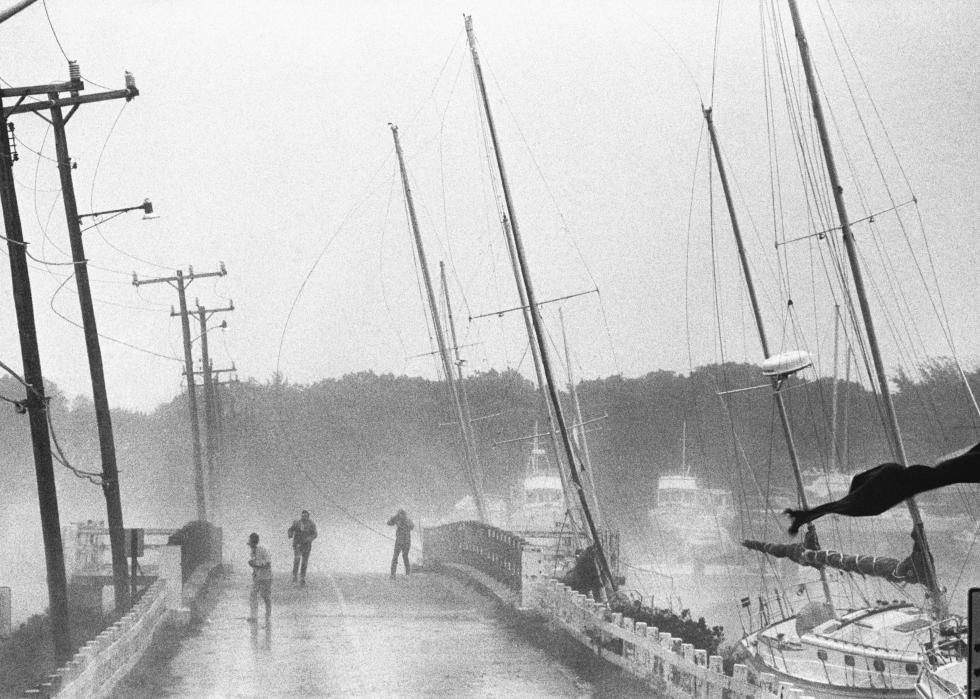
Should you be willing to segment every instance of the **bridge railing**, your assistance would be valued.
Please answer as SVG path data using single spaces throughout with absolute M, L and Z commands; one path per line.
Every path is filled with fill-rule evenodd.
M 656 628 L 610 611 L 605 604 L 599 603 L 555 580 L 534 582 L 524 599 L 527 604 L 547 616 L 580 642 L 654 688 L 659 696 L 681 699 L 810 699 L 803 690 L 768 673 L 751 674 L 747 665 L 736 664 L 732 675 L 724 674 L 722 657 L 716 655 L 708 656 L 707 652 Z
M 516 591 L 521 590 L 523 539 L 509 532 L 474 521 L 463 521 L 422 529 L 424 549 L 423 557 L 426 564 L 455 563 L 473 567 Z

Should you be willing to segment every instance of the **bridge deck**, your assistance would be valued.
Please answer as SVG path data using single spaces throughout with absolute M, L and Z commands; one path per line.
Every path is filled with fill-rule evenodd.
M 650 696 L 585 651 L 539 633 L 512 615 L 499 615 L 491 603 L 457 584 L 434 575 L 422 574 L 390 581 L 385 575 L 322 574 L 309 578 L 306 588 L 295 587 L 286 576 L 276 576 L 273 588 L 274 607 L 271 624 L 266 626 L 260 602 L 260 622 L 248 623 L 248 574 L 238 571 L 222 582 L 219 597 L 203 626 L 167 653 L 165 648 L 138 669 L 117 692 L 117 697 L 290 697 L 335 696 L 367 697 L 388 696 Z

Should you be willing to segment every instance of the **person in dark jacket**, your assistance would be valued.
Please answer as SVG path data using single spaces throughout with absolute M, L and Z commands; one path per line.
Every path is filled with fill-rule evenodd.
M 293 522 L 287 531 L 287 536 L 293 540 L 294 558 L 292 573 L 292 581 L 296 583 L 298 574 L 301 587 L 305 585 L 305 580 L 312 543 L 318 534 L 315 523 L 311 520 L 309 511 L 302 510 L 300 519 Z
M 401 553 L 403 559 L 406 575 L 410 575 L 409 553 L 411 545 L 411 532 L 414 527 L 414 523 L 408 517 L 404 509 L 399 509 L 395 515 L 388 520 L 388 526 L 396 526 L 396 532 L 393 556 L 391 561 L 390 574 L 391 580 L 395 579 L 399 554 Z

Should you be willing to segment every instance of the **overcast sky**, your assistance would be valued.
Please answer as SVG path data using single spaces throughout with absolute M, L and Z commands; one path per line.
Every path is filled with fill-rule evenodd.
M 812 233 L 799 187 L 798 163 L 785 130 L 773 159 L 767 143 L 763 46 L 772 66 L 776 55 L 757 3 L 723 3 L 714 55 L 717 2 L 146 2 L 46 0 L 53 32 L 41 1 L 0 27 L 0 77 L 11 86 L 66 80 L 66 56 L 79 61 L 89 93 L 122 87 L 124 69 L 133 73 L 141 93 L 135 101 L 83 105 L 68 125 L 79 211 L 132 206 L 149 196 L 161 218 L 145 222 L 134 212 L 85 233 L 98 321 L 103 340 L 110 404 L 147 410 L 181 391 L 182 353 L 175 291 L 164 284 L 134 289 L 130 276 L 170 276 L 178 268 L 210 273 L 223 260 L 229 276 L 193 282 L 188 295 L 210 308 L 235 303 L 226 328 L 210 334 L 214 365 L 266 381 L 278 367 L 290 380 L 306 382 L 366 369 L 435 376 L 430 349 L 388 123 L 399 124 L 433 274 L 446 260 L 457 323 L 470 370 L 528 366 L 518 317 L 469 319 L 517 303 L 501 239 L 463 27 L 462 12 L 472 14 L 539 299 L 601 290 L 563 303 L 578 376 L 637 375 L 661 368 L 678 371 L 724 358 L 759 359 L 718 186 L 709 191 L 700 101 L 710 102 L 738 195 L 777 350 L 805 346 L 828 372 L 833 306 L 815 237 L 782 247 L 779 268 L 772 241 Z M 875 289 L 885 298 L 882 323 L 888 365 L 950 353 L 919 279 L 934 285 L 927 241 L 958 349 L 969 365 L 980 357 L 976 296 L 978 192 L 977 4 L 902 1 L 805 3 L 804 18 L 845 150 L 841 157 L 852 220 L 903 204 L 895 211 L 854 228 Z M 15 174 L 25 235 L 35 258 L 63 264 L 68 247 L 51 134 L 37 116 L 15 117 L 19 140 Z M 44 374 L 72 396 L 90 392 L 75 288 L 63 265 L 31 263 Z M 21 367 L 12 302 L 0 304 L 0 359 Z M 770 173 L 778 160 L 785 213 L 782 232 L 774 234 Z M 785 122 L 786 111 L 778 76 L 772 79 L 774 113 Z M 845 67 L 860 110 L 854 110 L 834 50 Z M 559 339 L 555 303 L 545 313 L 554 339 Z M 865 128 L 890 188 L 886 189 L 864 137 Z M 891 264 L 892 277 L 874 271 L 876 260 Z M 0 289 L 10 289 L 8 267 L 1 265 Z M 868 101 L 854 62 L 875 100 Z

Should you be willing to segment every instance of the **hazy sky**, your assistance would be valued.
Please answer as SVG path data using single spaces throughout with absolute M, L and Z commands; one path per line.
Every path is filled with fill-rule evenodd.
M 279 367 L 291 380 L 303 382 L 365 369 L 435 375 L 430 351 L 388 123 L 399 124 L 432 269 L 447 261 L 457 322 L 471 369 L 527 365 L 516 316 L 469 321 L 469 316 L 512 306 L 516 300 L 501 241 L 463 28 L 462 12 L 472 13 L 538 294 L 542 300 L 598 287 L 601 292 L 563 305 L 580 376 L 676 371 L 720 359 L 715 314 L 719 308 L 725 357 L 759 359 L 718 187 L 709 192 L 699 99 L 711 100 L 730 171 L 735 176 L 776 348 L 805 346 L 828 363 L 833 298 L 821 288 L 822 264 L 816 238 L 780 249 L 785 270 L 775 266 L 770 162 L 780 162 L 786 239 L 809 233 L 792 145 L 783 131 L 777 157 L 768 155 L 760 6 L 749 2 L 722 4 L 712 91 L 716 2 L 143 2 L 46 0 L 51 22 L 66 55 L 79 61 L 89 93 L 123 86 L 123 69 L 134 73 L 141 95 L 134 101 L 83 105 L 68 126 L 80 212 L 130 206 L 150 196 L 161 218 L 145 222 L 134 212 L 85 233 L 99 329 L 139 350 L 103 339 L 110 403 L 146 410 L 180 391 L 182 360 L 175 291 L 163 285 L 134 289 L 130 275 L 169 276 L 177 268 L 213 271 L 223 260 L 229 276 L 192 283 L 188 297 L 210 307 L 236 304 L 226 330 L 210 334 L 215 364 L 264 381 Z M 854 230 L 871 269 L 878 260 L 890 264 L 893 284 L 871 270 L 872 287 L 894 303 L 882 322 L 888 364 L 948 353 L 911 258 L 913 251 L 932 285 L 920 214 L 959 352 L 972 365 L 980 355 L 974 284 L 978 267 L 977 94 L 979 8 L 972 2 L 870 2 L 802 3 L 829 104 L 848 150 L 841 157 L 853 220 L 917 197 L 918 204 L 885 215 Z M 45 262 L 64 263 L 68 247 L 51 134 L 36 115 L 16 116 L 20 158 L 15 167 L 21 213 L 30 252 Z M 63 265 L 33 263 L 32 278 L 44 373 L 71 395 L 91 393 L 81 331 L 60 316 L 79 319 L 76 290 Z M 40 1 L 0 27 L 0 77 L 13 86 L 65 80 L 68 68 Z M 0 308 L 3 361 L 22 366 L 10 294 Z M 865 121 L 857 121 L 833 51 L 838 50 Z M 891 190 L 885 190 L 862 136 L 866 127 Z M 837 19 L 878 110 L 868 101 L 836 24 Z M 773 76 L 774 113 L 785 122 L 786 109 L 778 78 Z M 714 294 L 709 206 L 713 199 L 717 296 Z M 556 306 L 548 306 L 547 319 L 557 340 Z M 0 289 L 10 289 L 8 267 L 1 265 Z M 795 317 L 785 314 L 786 297 L 794 299 Z M 912 187 L 906 184 L 881 123 Z M 771 37 L 765 50 L 775 66 Z

